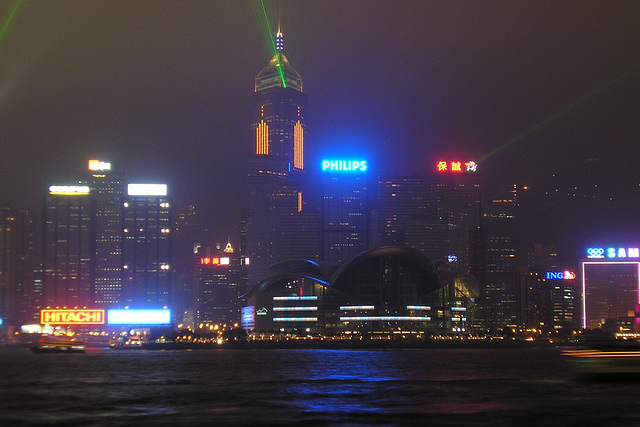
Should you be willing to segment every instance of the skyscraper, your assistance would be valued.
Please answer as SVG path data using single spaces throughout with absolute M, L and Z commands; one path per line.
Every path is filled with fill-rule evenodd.
M 478 304 L 480 312 L 477 318 L 478 326 L 487 330 L 499 330 L 507 328 L 520 326 L 523 320 L 521 305 L 523 301 L 524 287 L 520 280 L 516 252 L 516 217 L 518 209 L 517 185 L 502 187 L 489 202 L 484 214 L 482 223 L 483 239 L 483 252 L 484 263 L 479 275 L 482 279 L 481 284 L 481 292 Z
M 43 217 L 44 224 L 43 231 L 43 306 L 58 307 L 84 307 L 93 305 L 94 297 L 93 293 L 91 264 L 92 256 L 92 232 L 93 228 L 92 219 L 93 206 L 89 186 L 51 186 L 45 199 Z
M 36 312 L 39 299 L 34 288 L 34 275 L 35 241 L 33 217 L 29 211 L 13 209 L 9 207 L 0 207 L 0 318 L 11 323 L 28 323 L 32 321 Z
M 305 116 L 307 105 L 307 98 L 303 91 L 302 79 L 284 54 L 284 44 L 283 35 L 279 32 L 276 37 L 276 52 L 269 62 L 255 78 L 255 91 L 253 105 L 253 114 L 251 128 L 255 136 L 255 154 L 272 157 L 280 157 L 285 161 L 281 165 L 287 168 L 281 172 L 304 171 L 304 140 L 306 128 Z
M 171 249 L 170 235 L 172 226 L 171 222 L 170 205 L 167 195 L 167 187 L 163 184 L 128 184 L 128 194 L 124 201 L 123 256 L 123 278 L 122 287 L 123 299 L 122 304 L 138 308 L 160 308 L 171 305 L 171 271 L 170 267 Z
M 301 184 L 305 169 L 304 156 L 307 98 L 303 91 L 302 80 L 285 55 L 282 34 L 278 33 L 276 40 L 277 51 L 263 70 L 256 76 L 251 129 L 253 135 L 252 152 L 247 161 L 247 172 L 246 253 L 250 259 L 248 274 L 249 286 L 254 285 L 266 275 L 270 266 L 289 257 L 294 253 L 297 257 L 317 258 L 318 245 L 307 245 L 303 248 L 291 247 L 297 241 L 317 241 L 317 213 L 307 212 Z
M 88 186 L 94 203 L 94 232 L 92 265 L 94 288 L 94 302 L 101 306 L 115 306 L 121 301 L 122 267 L 122 241 L 122 210 L 124 194 L 124 174 L 111 168 L 111 163 L 97 160 L 89 160 L 88 170 L 77 174 L 79 184 Z
M 331 171 L 331 161 L 323 161 L 323 174 L 322 231 L 322 260 L 332 262 L 344 262 L 369 248 L 369 218 L 368 181 L 366 161 L 346 161 L 350 164 L 358 163 L 358 168 L 351 168 L 347 171 Z
M 614 256 L 600 259 L 593 257 L 588 261 L 582 261 L 583 325 L 585 329 L 605 328 L 610 331 L 616 332 L 618 320 L 635 317 L 634 310 L 639 301 L 640 287 L 640 265 L 637 254 L 633 257 L 618 257 Z
M 197 282 L 197 315 L 198 323 L 221 323 L 233 324 L 239 322 L 239 292 L 244 289 L 244 279 L 245 259 L 232 248 L 231 243 L 227 243 L 225 250 L 216 250 L 212 248 L 199 248 L 199 253 L 195 255 L 200 259 L 196 270 Z

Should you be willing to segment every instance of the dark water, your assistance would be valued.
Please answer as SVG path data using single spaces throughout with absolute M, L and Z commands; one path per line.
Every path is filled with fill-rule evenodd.
M 587 382 L 577 378 L 561 358 L 560 350 L 551 348 L 523 349 L 454 349 L 345 351 L 341 350 L 201 350 L 197 351 L 89 350 L 84 354 L 32 354 L 28 349 L 0 349 L 0 425 L 30 425 L 274 425 L 467 425 L 640 425 L 640 384 L 633 382 Z

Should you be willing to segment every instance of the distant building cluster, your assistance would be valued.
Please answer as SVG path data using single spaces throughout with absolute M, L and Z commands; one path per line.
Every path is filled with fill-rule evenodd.
M 305 157 L 307 137 L 307 98 L 301 78 L 284 54 L 282 35 L 278 33 L 276 53 L 256 78 L 250 121 L 252 151 L 246 161 L 246 207 L 240 220 L 240 234 L 222 244 L 211 241 L 194 205 L 177 198 L 164 183 L 128 183 L 125 172 L 103 160 L 90 160 L 86 169 L 71 176 L 69 182 L 52 184 L 44 198 L 41 224 L 37 225 L 31 212 L 4 207 L 0 211 L 0 317 L 6 327 L 59 319 L 96 319 L 96 312 L 73 312 L 68 310 L 170 310 L 172 316 L 163 322 L 190 329 L 211 325 L 231 325 L 256 333 L 337 334 L 382 334 L 400 330 L 411 333 L 478 334 L 488 333 L 545 335 L 568 334 L 580 329 L 606 328 L 614 332 L 635 332 L 638 314 L 639 253 L 630 249 L 615 263 L 590 258 L 613 258 L 607 248 L 590 248 L 582 265 L 559 265 L 557 250 L 541 242 L 520 242 L 518 225 L 523 189 L 514 184 L 485 190 L 480 184 L 478 163 L 466 160 L 439 161 L 425 176 L 377 176 L 366 158 L 343 157 L 340 152 L 311 165 Z

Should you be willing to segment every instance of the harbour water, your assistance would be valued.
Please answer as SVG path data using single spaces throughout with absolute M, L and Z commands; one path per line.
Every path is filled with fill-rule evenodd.
M 0 419 L 3 425 L 364 425 L 631 425 L 640 425 L 640 384 L 635 381 L 587 381 L 577 376 L 565 362 L 559 348 L 467 349 L 302 350 L 293 349 L 168 351 L 89 349 L 83 354 L 34 354 L 27 349 L 0 348 Z

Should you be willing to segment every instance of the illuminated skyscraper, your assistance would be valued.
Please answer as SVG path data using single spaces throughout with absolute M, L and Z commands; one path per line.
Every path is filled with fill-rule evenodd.
M 307 98 L 303 91 L 302 79 L 284 54 L 283 34 L 278 33 L 276 39 L 277 50 L 272 58 L 263 70 L 256 76 L 251 129 L 255 137 L 255 145 L 254 154 L 281 158 L 285 161 L 279 164 L 287 168 L 281 172 L 299 171 L 304 170 L 304 142 L 306 127 L 305 117 L 307 105 Z
M 121 301 L 122 257 L 122 210 L 124 194 L 124 177 L 122 173 L 112 168 L 110 163 L 97 160 L 89 160 L 88 171 L 77 174 L 80 185 L 89 186 L 94 205 L 93 277 L 94 287 L 94 302 L 100 306 L 115 306 Z
M 621 320 L 635 317 L 634 311 L 639 303 L 640 287 L 640 264 L 637 252 L 634 257 L 628 256 L 620 257 L 616 255 L 598 258 L 591 256 L 590 260 L 582 262 L 583 327 L 588 329 L 603 328 L 613 332 L 617 332 L 617 324 Z
M 317 258 L 318 249 L 316 244 L 312 249 L 308 243 L 318 239 L 317 213 L 306 211 L 301 186 L 304 168 L 304 142 L 306 134 L 306 117 L 307 98 L 303 91 L 302 80 L 284 54 L 282 33 L 278 33 L 276 42 L 277 50 L 267 65 L 256 77 L 251 126 L 252 138 L 252 152 L 247 163 L 247 176 L 248 196 L 246 216 L 246 254 L 250 260 L 248 278 L 250 287 L 264 277 L 270 266 L 289 257 L 294 253 L 297 257 Z M 296 241 L 306 242 L 305 247 L 296 247 Z
M 239 291 L 244 290 L 245 264 L 246 259 L 235 251 L 229 242 L 223 250 L 216 250 L 212 248 L 198 248 L 199 252 L 196 256 L 199 262 L 196 269 L 197 283 L 197 314 L 198 324 L 207 322 L 223 324 L 224 323 L 233 324 L 239 321 Z
M 368 175 L 365 166 L 362 170 L 333 172 L 329 170 L 324 170 L 323 186 L 322 221 L 322 257 L 324 261 L 343 263 L 369 248 L 369 222 Z
M 123 203 L 124 211 L 123 229 L 124 237 L 122 252 L 123 266 L 123 277 L 122 288 L 123 300 L 121 304 L 137 308 L 160 308 L 171 305 L 171 269 L 170 265 L 171 251 L 171 243 L 170 236 L 172 227 L 169 202 L 167 196 L 167 187 L 163 184 L 128 184 L 128 195 Z
M 58 307 L 84 307 L 92 305 L 94 298 L 93 294 L 91 262 L 92 258 L 92 217 L 93 205 L 88 186 L 51 186 L 45 200 L 43 216 L 44 225 L 43 248 L 43 306 Z

